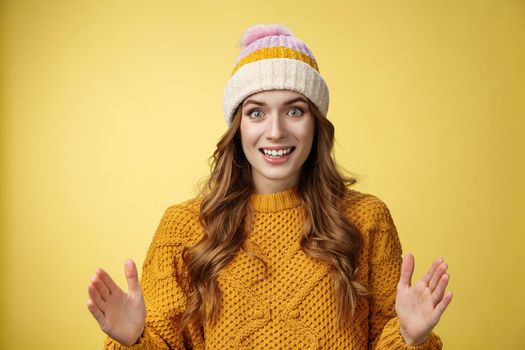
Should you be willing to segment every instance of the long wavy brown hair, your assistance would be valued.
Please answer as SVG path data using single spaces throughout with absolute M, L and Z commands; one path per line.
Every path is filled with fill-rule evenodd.
M 203 198 L 200 210 L 200 221 L 204 228 L 203 238 L 196 244 L 183 250 L 183 258 L 188 270 L 189 288 L 186 307 L 179 324 L 179 333 L 192 321 L 200 325 L 204 320 L 215 322 L 219 308 L 220 292 L 217 280 L 218 274 L 243 246 L 252 215 L 249 200 L 254 188 L 248 162 L 244 155 L 241 144 L 240 126 L 242 117 L 242 103 L 236 110 L 230 127 L 218 142 L 217 147 L 211 158 L 211 174 L 201 190 Z M 301 248 L 308 256 L 328 263 L 331 268 L 330 273 L 336 298 L 338 326 L 344 327 L 345 322 L 354 314 L 358 295 L 369 296 L 367 288 L 355 280 L 357 259 L 362 244 L 361 237 L 357 229 L 344 214 L 344 198 L 347 192 L 347 188 L 357 182 L 355 178 L 343 175 L 336 165 L 333 154 L 334 136 L 334 125 L 323 116 L 312 102 L 308 100 L 309 108 L 315 119 L 315 131 L 312 149 L 301 170 L 301 175 L 297 188 L 305 213 L 305 222 L 300 243 Z M 263 263 L 267 271 L 267 264 L 259 258 Z

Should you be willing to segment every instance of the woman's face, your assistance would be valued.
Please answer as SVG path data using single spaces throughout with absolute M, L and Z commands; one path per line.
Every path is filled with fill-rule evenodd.
M 252 94 L 242 102 L 242 116 L 240 127 L 242 146 L 245 155 L 251 166 L 251 170 L 256 192 L 261 194 L 279 192 L 290 188 L 298 184 L 302 166 L 310 153 L 314 136 L 315 122 L 314 117 L 309 109 L 307 99 L 304 95 L 291 90 L 271 90 Z

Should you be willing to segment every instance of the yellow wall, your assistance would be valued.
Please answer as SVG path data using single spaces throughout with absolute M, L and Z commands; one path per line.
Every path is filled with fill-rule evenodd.
M 245 28 L 257 22 L 283 23 L 308 44 L 316 56 L 331 91 L 330 118 L 336 126 L 338 161 L 348 170 L 358 174 L 361 180 L 358 189 L 378 195 L 391 209 L 405 250 L 415 252 L 418 278 L 434 258 L 442 254 L 449 262 L 454 299 L 437 328 L 448 349 L 525 349 L 525 283 L 523 277 L 525 169 L 525 2 L 516 0 L 470 1 L 266 1 L 249 4 L 245 1 L 199 1 L 193 6 L 187 1 L 48 1 L 6 0 L 1 3 L 1 81 L 0 92 L 2 169 L 0 349 L 100 349 L 103 335 L 85 307 L 88 280 L 97 266 L 106 267 L 124 287 L 123 261 L 130 256 L 140 264 L 165 207 L 193 196 L 196 182 L 208 173 L 207 159 L 225 128 L 221 107 L 222 92 L 239 49 L 235 46 Z

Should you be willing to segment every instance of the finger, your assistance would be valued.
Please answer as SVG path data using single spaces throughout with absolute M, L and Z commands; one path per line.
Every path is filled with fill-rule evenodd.
M 430 283 L 430 281 L 435 272 L 438 267 L 444 260 L 442 257 L 440 257 L 432 263 L 431 267 L 429 269 L 423 277 L 422 280 L 424 283 L 424 284 L 428 286 Z
M 101 298 L 105 301 L 109 300 L 110 293 L 107 287 L 103 281 L 96 275 L 92 277 L 91 278 L 91 282 L 95 287 L 101 296 Z
M 136 266 L 133 260 L 129 259 L 127 259 L 125 263 L 125 273 L 128 285 L 128 288 L 129 292 L 140 292 L 140 287 L 138 278 L 138 274 Z
M 411 286 L 411 281 L 414 269 L 415 264 L 413 254 L 409 253 L 403 257 L 403 259 L 401 269 L 401 274 L 398 286 L 401 287 L 407 288 Z
M 88 294 L 90 298 L 95 304 L 99 310 L 103 311 L 105 309 L 104 307 L 105 303 L 101 297 L 100 294 L 94 285 L 90 284 L 88 287 Z
M 433 312 L 436 322 L 440 320 L 439 319 L 450 303 L 452 299 L 453 295 L 453 293 L 449 292 L 447 292 L 441 300 L 436 307 Z
M 86 303 L 88 308 L 88 309 L 100 325 L 103 325 L 105 321 L 105 317 L 103 312 L 99 309 L 91 299 L 88 299 Z
M 433 292 L 437 286 L 442 276 L 446 271 L 448 269 L 448 265 L 447 264 L 443 262 L 438 267 L 434 273 L 430 281 L 429 286 L 430 290 Z
M 119 286 L 115 283 L 111 277 L 106 271 L 101 268 L 97 268 L 96 272 L 98 277 L 103 281 L 110 294 L 114 294 L 121 290 Z
M 434 306 L 441 301 L 443 297 L 450 278 L 448 274 L 444 274 L 439 281 L 439 282 L 435 290 L 433 291 L 432 296 Z

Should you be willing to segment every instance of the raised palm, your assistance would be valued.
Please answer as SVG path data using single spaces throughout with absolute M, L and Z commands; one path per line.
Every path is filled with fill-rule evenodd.
M 418 281 L 413 285 L 411 283 L 412 276 L 414 269 L 414 258 L 412 254 L 407 254 L 403 259 L 401 271 L 401 276 L 397 287 L 396 306 L 396 311 L 399 318 L 401 327 L 400 331 L 405 340 L 409 344 L 419 344 L 426 340 L 432 330 L 438 323 L 441 316 L 451 301 L 452 297 L 452 293 L 444 291 L 449 281 L 449 275 L 445 273 L 448 267 L 442 258 L 435 260 L 422 279 Z
M 128 346 L 134 344 L 143 332 L 146 314 L 146 310 L 143 295 L 139 283 L 137 269 L 133 260 L 127 260 L 125 264 L 125 273 L 128 285 L 128 293 L 124 292 L 103 269 L 97 269 L 95 276 L 91 277 L 91 282 L 88 288 L 89 299 L 87 301 L 87 307 L 98 323 L 101 329 L 112 338 L 122 344 Z

